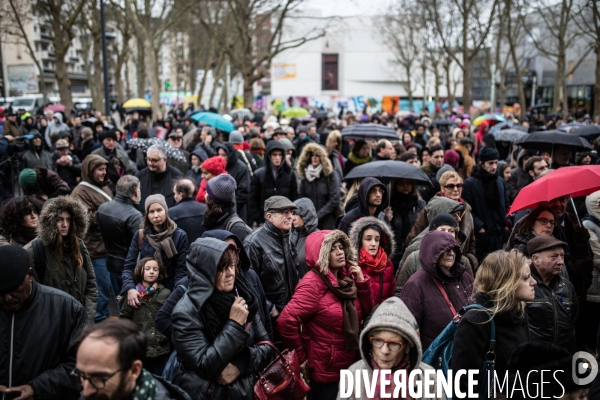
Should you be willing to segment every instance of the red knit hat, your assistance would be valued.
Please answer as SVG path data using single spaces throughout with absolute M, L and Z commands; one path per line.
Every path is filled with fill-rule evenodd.
M 214 156 L 207 159 L 201 164 L 201 168 L 216 176 L 221 174 L 225 172 L 226 162 L 224 158 L 220 156 Z

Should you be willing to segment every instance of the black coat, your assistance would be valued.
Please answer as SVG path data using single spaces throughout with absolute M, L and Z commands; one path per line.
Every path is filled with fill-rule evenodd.
M 117 195 L 114 200 L 101 204 L 97 211 L 97 221 L 100 233 L 104 242 L 106 250 L 106 265 L 109 272 L 116 273 L 122 273 L 129 248 L 133 237 L 139 229 L 143 219 L 142 214 L 137 210 L 136 203 L 130 199 Z
M 170 208 L 176 205 L 174 198 L 173 187 L 173 181 L 183 176 L 183 174 L 177 169 L 167 164 L 165 172 L 159 173 L 155 173 L 150 171 L 147 167 L 138 172 L 136 176 L 140 181 L 141 188 L 140 211 L 145 212 L 143 208 L 147 197 L 153 194 L 162 194 L 165 198 L 168 207 Z
M 77 178 L 80 178 L 82 165 L 80 159 L 70 151 L 68 155 L 72 157 L 72 166 L 62 166 L 57 164 L 56 162 L 60 157 L 55 150 L 52 157 L 53 164 L 53 168 L 62 180 L 66 182 L 72 191 L 78 184 Z
M 301 180 L 299 191 L 299 197 L 305 197 L 310 199 L 313 203 L 317 212 L 319 229 L 335 229 L 336 211 L 339 205 L 340 191 L 340 181 L 337 174 L 333 173 L 326 177 L 322 172 L 320 177 L 311 182 L 306 179 Z
M 201 237 L 205 230 L 202 224 L 204 220 L 206 205 L 195 201 L 192 197 L 183 199 L 174 207 L 169 209 L 169 216 L 177 225 L 181 229 L 187 234 L 188 239 L 188 243 L 193 243 L 197 238 Z
M 182 366 L 183 373 L 178 385 L 195 399 L 241 399 L 254 400 L 253 388 L 259 374 L 275 357 L 274 350 L 267 344 L 255 345 L 261 341 L 270 341 L 269 337 L 262 324 L 258 312 L 245 327 L 230 319 L 216 337 L 212 337 L 202 312 L 203 305 L 213 293 L 217 263 L 229 245 L 219 239 L 209 238 L 194 243 L 191 248 L 188 260 L 189 289 L 176 306 L 171 317 L 173 342 Z M 228 385 L 220 385 L 216 381 L 223 370 L 229 363 L 240 358 L 244 359 L 244 368 L 237 380 Z
M 257 170 L 252 178 L 250 187 L 249 210 L 247 222 L 251 226 L 253 222 L 264 223 L 264 213 L 263 208 L 265 200 L 276 195 L 283 196 L 294 202 L 298 197 L 298 192 L 296 175 L 289 165 L 285 162 L 285 157 L 282 161 L 282 165 L 278 168 L 275 179 L 273 175 L 273 167 L 270 160 L 269 155 L 273 150 L 281 150 L 285 156 L 285 151 L 283 145 L 277 141 L 271 140 L 266 147 L 265 156 L 265 166 Z
M 244 220 L 246 220 L 247 214 L 246 210 L 250 189 L 250 174 L 246 164 L 238 158 L 238 152 L 233 146 L 233 144 L 226 142 L 228 143 L 220 143 L 216 145 L 217 151 L 219 147 L 223 149 L 228 153 L 228 158 L 226 168 L 227 173 L 235 179 L 237 187 L 235 192 L 236 196 L 236 213 Z
M 456 371 L 460 369 L 480 369 L 490 346 L 490 327 L 488 314 L 479 310 L 469 310 L 463 316 L 458 326 L 454 342 L 452 358 L 452 369 Z M 529 330 L 526 313 L 520 314 L 516 312 L 501 312 L 494 317 L 496 336 L 495 352 L 496 356 L 495 367 L 498 377 L 504 377 L 508 367 L 508 362 L 515 349 L 520 345 L 529 341 Z M 485 296 L 478 293 L 475 298 L 477 303 L 487 307 L 492 306 L 491 302 L 487 301 Z M 466 390 L 468 383 L 466 375 L 460 382 L 461 390 Z
M 296 250 L 291 246 L 288 233 L 284 234 L 267 220 L 262 227 L 248 235 L 244 241 L 244 247 L 251 261 L 251 266 L 258 274 L 266 294 L 269 315 L 275 307 L 280 312 L 288 303 L 299 280 L 298 271 L 298 265 Z
M 186 276 L 186 258 L 189 247 L 186 233 L 182 229 L 177 228 L 172 235 L 172 240 L 176 248 L 178 253 L 169 259 L 163 251 L 161 255 L 162 262 L 167 271 L 167 277 L 162 279 L 159 283 L 161 283 L 167 288 L 172 291 L 177 283 Z M 130 244 L 123 270 L 122 279 L 123 277 L 123 286 L 121 294 L 125 294 L 129 289 L 135 289 L 135 284 L 133 278 L 133 274 L 139 255 L 140 259 L 146 257 L 154 257 L 155 250 L 148 241 L 147 235 L 153 233 L 151 228 L 147 228 L 144 234 L 141 251 L 138 245 L 138 233 L 134 234 Z
M 84 328 L 90 323 L 83 305 L 63 291 L 39 284 L 33 281 L 31 293 L 17 313 L 9 313 L 0 308 L 0 385 L 14 387 L 28 384 L 33 387 L 36 399 L 77 399 L 82 389 L 80 381 L 70 375 L 76 364 L 76 341 Z M 9 385 L 10 364 L 12 355 L 12 385 Z
M 391 226 L 394 233 L 396 244 L 396 254 L 394 255 L 395 267 L 402 257 L 405 247 L 405 240 L 417 220 L 420 213 L 426 206 L 426 202 L 414 195 L 404 195 L 398 192 L 394 192 L 391 197 L 390 205 L 393 212 L 393 217 L 391 222 Z
M 368 192 L 375 186 L 381 186 L 384 188 L 383 199 L 381 205 L 376 210 L 373 217 L 383 219 L 382 220 L 389 224 L 389 220 L 385 214 L 380 218 L 380 214 L 387 208 L 389 199 L 387 190 L 381 182 L 375 178 L 367 177 L 362 181 L 357 194 L 358 206 L 349 211 L 341 220 L 337 228 L 337 229 L 341 230 L 348 235 L 353 223 L 360 218 L 370 216 L 368 205 Z

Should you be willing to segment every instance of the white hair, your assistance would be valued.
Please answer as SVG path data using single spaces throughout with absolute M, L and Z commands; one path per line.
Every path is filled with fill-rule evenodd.
M 154 144 L 148 148 L 147 153 L 148 154 L 155 151 L 159 153 L 160 158 L 163 159 L 167 157 L 167 152 L 165 147 L 159 144 Z

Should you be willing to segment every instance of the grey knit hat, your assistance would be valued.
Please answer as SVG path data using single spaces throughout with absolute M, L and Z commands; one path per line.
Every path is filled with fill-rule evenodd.
M 165 197 L 161 194 L 155 194 L 148 196 L 146 200 L 145 201 L 145 210 L 148 214 L 148 210 L 151 205 L 154 204 L 158 203 L 159 204 L 164 208 L 167 213 L 168 211 L 168 207 L 166 203 Z
M 233 144 L 241 144 L 245 141 L 241 132 L 237 130 L 233 130 L 229 135 L 229 142 Z
M 221 174 L 209 180 L 206 186 L 206 190 L 211 200 L 215 203 L 228 206 L 234 204 L 235 200 L 235 193 L 237 186 L 234 178 L 228 174 Z

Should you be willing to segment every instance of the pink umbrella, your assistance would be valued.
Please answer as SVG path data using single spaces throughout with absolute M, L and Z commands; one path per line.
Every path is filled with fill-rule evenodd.
M 43 109 L 45 110 L 44 111 L 63 112 L 66 110 L 66 106 L 61 104 L 52 104 Z

